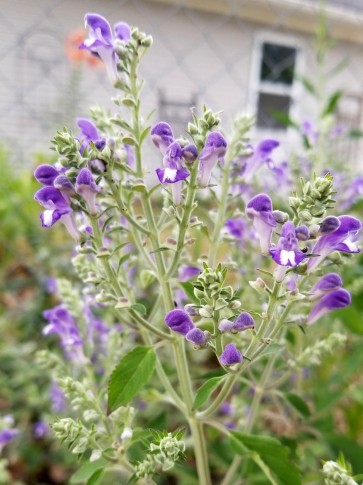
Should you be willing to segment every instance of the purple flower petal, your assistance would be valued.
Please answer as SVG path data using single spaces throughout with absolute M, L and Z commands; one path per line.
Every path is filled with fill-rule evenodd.
M 129 25 L 125 22 L 120 22 L 114 25 L 115 36 L 120 40 L 125 42 L 126 44 L 131 38 L 131 30 Z
M 328 216 L 322 221 L 320 225 L 319 234 L 322 235 L 328 234 L 335 231 L 339 228 L 341 223 L 339 219 L 337 217 L 333 216 Z
M 328 234 L 321 235 L 311 252 L 319 256 L 310 259 L 308 265 L 308 272 L 310 272 L 314 269 L 332 252 L 336 250 L 351 253 L 361 252 L 356 243 L 358 238 L 358 234 L 362 227 L 361 221 L 354 217 L 346 215 L 338 217 L 340 224 L 336 230 Z
M 343 282 L 339 274 L 335 273 L 328 273 L 321 278 L 311 289 L 309 293 L 311 300 L 319 298 L 323 295 L 326 294 L 343 286 Z
M 88 141 L 95 141 L 99 139 L 99 135 L 98 130 L 95 124 L 90 120 L 83 118 L 78 118 L 76 122 L 77 122 L 77 126 L 79 127 L 84 138 Z
M 85 25 L 90 27 L 93 37 L 108 43 L 112 44 L 112 32 L 111 27 L 109 23 L 106 18 L 98 14 L 94 13 L 87 13 L 85 16 Z
M 193 163 L 198 157 L 198 153 L 197 149 L 195 145 L 190 144 L 190 145 L 185 146 L 182 151 L 182 156 L 188 164 Z
M 295 231 L 297 239 L 304 241 L 308 240 L 310 237 L 310 235 L 308 227 L 306 225 L 297 226 Z
M 192 328 L 194 329 L 189 330 L 185 337 L 188 341 L 198 346 L 203 346 L 206 342 L 206 337 L 204 333 L 201 329 L 197 328 Z
M 253 317 L 247 312 L 242 312 L 233 323 L 233 331 L 237 332 L 241 332 L 247 329 L 253 329 L 255 324 Z
M 193 279 L 200 275 L 201 271 L 198 267 L 191 266 L 187 265 L 184 265 L 179 268 L 178 277 L 179 281 L 181 282 L 185 282 Z
M 190 330 L 194 328 L 194 324 L 187 313 L 184 310 L 176 309 L 169 312 L 165 317 L 165 324 L 173 331 L 185 336 Z
M 238 239 L 242 239 L 245 236 L 246 232 L 246 222 L 243 218 L 239 217 L 238 218 L 228 219 L 225 224 L 225 226 L 231 235 Z
M 218 327 L 219 331 L 223 333 L 232 332 L 233 328 L 233 322 L 227 319 L 222 319 L 219 323 Z
M 64 175 L 58 175 L 54 181 L 53 184 L 54 187 L 59 190 L 64 194 L 68 194 L 71 195 L 75 193 L 75 190 L 73 185 L 68 178 Z
M 267 195 L 262 193 L 255 196 L 247 203 L 246 209 L 246 213 L 249 218 L 253 220 L 253 224 L 258 236 L 260 243 L 262 254 L 268 254 L 269 248 L 271 243 L 272 229 L 278 225 L 272 215 L 272 203 L 271 198 Z
M 280 143 L 276 140 L 270 139 L 266 139 L 259 143 L 256 148 L 254 152 L 251 156 L 247 158 L 245 168 L 243 173 L 243 177 L 246 182 L 249 182 L 253 176 L 260 166 L 268 160 L 268 158 L 274 149 L 279 146 Z
M 294 267 L 301 263 L 306 256 L 298 247 L 298 240 L 296 236 L 295 225 L 290 221 L 285 222 L 281 229 L 281 236 L 278 242 L 277 247 L 270 248 L 269 252 L 273 259 L 276 263 L 282 266 L 287 266 Z
M 234 344 L 230 343 L 226 345 L 224 350 L 222 354 L 220 355 L 219 360 L 222 365 L 227 366 L 228 366 L 240 363 L 242 361 L 243 357 Z
M 174 168 L 169 168 L 167 167 L 162 169 L 160 168 L 156 169 L 156 172 L 160 182 L 163 183 L 169 183 L 173 184 L 180 181 L 185 180 L 188 176 L 189 178 L 190 173 L 186 168 L 182 167 L 178 168 L 180 169 Z
M 225 139 L 220 132 L 213 132 L 208 135 L 206 141 L 205 146 L 199 156 L 200 164 L 200 177 L 199 182 L 202 187 L 208 186 L 213 168 L 215 167 L 218 161 L 223 162 L 227 149 L 227 143 Z
M 329 293 L 322 297 L 312 310 L 309 315 L 307 324 L 311 325 L 323 316 L 332 311 L 343 308 L 351 304 L 351 298 L 350 294 L 347 290 L 340 288 Z
M 59 174 L 59 172 L 54 166 L 46 164 L 42 164 L 36 168 L 34 172 L 34 176 L 38 182 L 45 186 L 52 186 L 54 181 Z
M 100 190 L 93 178 L 91 171 L 87 168 L 83 168 L 77 176 L 75 185 L 75 189 L 78 194 L 85 200 L 90 214 L 94 215 L 98 212 L 95 204 L 96 200 L 96 195 Z
M 159 122 L 152 128 L 150 133 L 152 141 L 157 148 L 159 148 L 163 155 L 165 155 L 167 149 L 170 144 L 174 141 L 174 137 L 173 132 L 171 127 L 168 123 L 164 122 Z

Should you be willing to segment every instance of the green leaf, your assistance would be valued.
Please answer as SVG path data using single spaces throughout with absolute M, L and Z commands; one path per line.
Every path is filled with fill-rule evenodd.
M 310 410 L 308 406 L 303 399 L 297 395 L 293 393 L 284 393 L 284 395 L 287 400 L 302 416 L 306 418 L 310 416 L 311 415 Z
M 150 254 L 152 254 L 161 252 L 170 250 L 172 248 L 165 247 L 161 247 L 153 251 L 150 251 Z
M 83 463 L 81 467 L 77 470 L 70 480 L 70 485 L 82 484 L 87 483 L 88 485 L 90 479 L 92 479 L 93 475 L 98 472 L 103 472 L 108 463 L 104 458 L 100 458 L 100 459 L 93 462 L 89 462 Z M 91 482 L 93 485 L 98 482 Z
M 145 316 L 147 314 L 147 310 L 145 306 L 143 304 L 139 303 L 136 303 L 131 306 L 131 309 L 139 313 L 143 316 Z
M 271 113 L 271 115 L 272 117 L 284 126 L 288 127 L 292 127 L 296 129 L 299 129 L 299 125 L 295 122 L 286 114 L 282 112 L 278 111 L 275 111 Z
M 151 130 L 151 127 L 146 127 L 148 128 L 145 128 L 142 132 L 140 136 L 139 144 L 141 144 L 143 141 L 149 134 Z
M 231 432 L 231 444 L 235 452 L 243 456 L 248 452 L 252 453 L 250 456 L 263 470 L 268 478 L 272 473 L 279 479 L 275 483 L 282 485 L 301 485 L 301 481 L 300 474 L 297 468 L 288 458 L 288 450 L 277 440 L 268 436 L 258 436 L 248 435 L 237 432 Z M 270 470 L 266 473 L 266 467 Z M 261 465 L 263 462 L 263 468 Z
M 337 90 L 331 95 L 327 101 L 326 107 L 323 111 L 322 115 L 323 117 L 328 115 L 332 113 L 336 110 L 338 103 L 343 93 L 339 90 Z
M 299 75 L 298 80 L 300 80 L 301 81 L 305 89 L 311 94 L 315 96 L 316 94 L 316 90 L 314 85 L 312 81 L 306 77 L 301 76 L 301 78 Z
M 363 325 L 361 316 L 359 312 L 355 308 L 351 307 L 349 307 L 340 312 L 340 318 L 343 322 L 346 327 L 351 331 L 357 334 L 363 335 Z
M 101 481 L 105 473 L 105 470 L 103 469 L 99 469 L 101 470 L 97 470 L 90 478 L 87 482 L 86 485 L 98 485 Z
M 203 405 L 208 399 L 212 393 L 218 386 L 224 378 L 226 376 L 221 376 L 223 377 L 214 377 L 203 383 L 203 384 L 198 390 L 195 397 L 193 405 L 193 409 L 196 409 Z
M 180 283 L 180 285 L 184 291 L 187 296 L 189 300 L 196 304 L 200 304 L 200 301 L 195 297 L 194 292 L 194 287 L 192 283 L 190 282 L 183 282 L 185 283 Z
M 141 389 L 150 379 L 154 371 L 156 360 L 156 355 L 152 347 L 140 346 L 136 347 L 123 357 L 112 373 L 110 379 L 108 389 L 108 414 L 123 405 L 127 404 L 130 400 L 134 398 Z
M 129 145 L 135 145 L 136 143 L 135 139 L 129 136 L 126 136 L 122 138 L 122 143 Z

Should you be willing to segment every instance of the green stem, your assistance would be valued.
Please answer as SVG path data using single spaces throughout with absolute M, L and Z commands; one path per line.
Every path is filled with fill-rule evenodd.
M 209 473 L 208 458 L 206 451 L 202 424 L 195 423 L 191 410 L 193 402 L 193 393 L 186 356 L 184 341 L 179 337 L 173 338 L 173 348 L 177 372 L 180 384 L 182 394 L 185 404 L 186 414 L 190 427 L 194 443 L 194 447 L 199 480 L 202 485 L 211 485 Z M 172 290 L 169 280 L 170 270 L 167 275 L 163 254 L 158 251 L 160 244 L 157 227 L 155 221 L 149 192 L 146 192 L 145 197 L 141 200 L 149 231 L 149 235 L 152 248 L 155 257 L 157 277 L 162 291 L 165 313 L 175 308 L 174 304 Z M 143 178 L 143 170 L 141 152 L 141 135 L 139 109 L 140 104 L 139 99 L 139 88 L 136 73 L 136 59 L 134 59 L 133 66 L 130 73 L 130 89 L 135 101 L 135 107 L 131 109 L 133 120 L 133 130 L 136 140 L 135 150 L 136 168 L 137 176 Z M 186 228 L 189 220 L 185 210 Z M 185 232 L 182 240 L 180 244 L 184 245 Z M 192 196 L 189 191 L 188 196 L 193 201 Z M 191 202 L 190 207 L 194 205 Z
M 179 263 L 183 248 L 184 245 L 186 232 L 189 226 L 190 217 L 193 210 L 195 196 L 197 188 L 196 181 L 197 183 L 198 167 L 198 162 L 196 161 L 193 165 L 191 171 L 191 175 L 189 184 L 188 189 L 186 201 L 182 219 L 180 223 L 179 231 L 176 250 L 172 261 L 168 270 L 166 274 L 167 279 L 173 276 L 173 274 L 177 267 Z
M 258 415 L 259 409 L 261 402 L 265 389 L 267 383 L 273 370 L 276 359 L 276 355 L 273 355 L 269 360 L 265 368 L 258 386 L 255 391 L 250 410 L 250 416 L 244 431 L 246 434 L 250 434 L 252 432 L 256 419 Z M 231 482 L 241 463 L 243 459 L 242 457 L 236 455 L 233 460 L 231 465 L 221 484 L 222 485 L 227 485 Z
M 225 165 L 223 172 L 223 177 L 221 187 L 221 198 L 219 202 L 218 209 L 217 218 L 215 224 L 209 252 L 208 261 L 209 266 L 213 268 L 215 265 L 218 250 L 222 228 L 224 224 L 227 209 L 228 201 L 228 193 L 230 184 L 229 182 L 230 174 L 230 170 L 229 170 L 231 162 L 232 161 L 228 160 Z

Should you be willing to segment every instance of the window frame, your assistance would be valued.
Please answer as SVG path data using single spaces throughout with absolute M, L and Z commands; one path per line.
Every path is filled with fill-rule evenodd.
M 264 30 L 256 33 L 253 43 L 249 87 L 249 110 L 256 115 L 256 120 L 257 122 L 259 94 L 261 93 L 281 95 L 290 97 L 290 101 L 289 116 L 295 119 L 299 119 L 299 99 L 301 98 L 303 91 L 302 83 L 296 82 L 295 78 L 303 73 L 305 44 L 302 39 L 290 34 L 282 34 Z M 260 80 L 260 74 L 263 52 L 263 44 L 266 43 L 274 44 L 296 49 L 294 72 L 294 79 L 291 85 Z M 258 127 L 256 122 L 254 130 L 259 137 L 269 136 L 273 135 L 282 138 L 292 135 L 291 128 L 281 129 L 262 127 Z

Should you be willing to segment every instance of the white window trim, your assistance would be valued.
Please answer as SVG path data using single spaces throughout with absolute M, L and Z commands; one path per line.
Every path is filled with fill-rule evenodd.
M 291 102 L 289 114 L 292 119 L 299 119 L 299 101 L 303 93 L 303 84 L 295 80 L 291 86 L 281 84 L 279 85 L 266 81 L 260 82 L 260 69 L 262 58 L 262 47 L 264 43 L 280 44 L 284 46 L 296 49 L 296 54 L 294 76 L 301 75 L 304 71 L 304 61 L 305 43 L 302 39 L 288 34 L 282 34 L 264 30 L 256 33 L 253 42 L 249 86 L 249 112 L 257 114 L 259 92 L 284 95 L 289 95 L 292 101 Z M 294 134 L 289 127 L 285 130 L 280 130 L 260 128 L 256 124 L 254 129 L 256 137 L 260 138 L 276 136 L 280 139 Z

